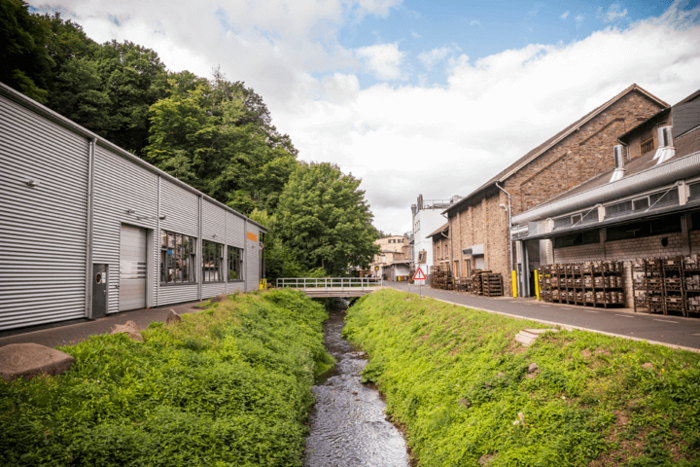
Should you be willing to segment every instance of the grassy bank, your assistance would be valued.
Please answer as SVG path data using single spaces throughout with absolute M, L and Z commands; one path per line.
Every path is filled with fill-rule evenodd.
M 214 305 L 209 310 L 183 316 L 184 322 L 166 326 L 156 322 L 143 332 L 145 343 L 136 343 L 122 335 L 94 337 L 76 346 L 60 348 L 77 359 L 73 368 L 63 375 L 9 383 L 0 382 L 0 465 L 165 466 L 300 466 L 306 427 L 304 423 L 313 400 L 311 389 L 315 375 L 332 365 L 332 358 L 324 351 L 322 323 L 328 317 L 323 307 L 298 292 L 283 290 L 237 297 Z
M 362 346 L 371 356 L 363 378 L 377 383 L 386 397 L 388 414 L 406 429 L 408 442 L 422 467 L 468 466 L 472 465 L 519 466 L 625 465 L 630 466 L 700 466 L 700 355 L 649 344 L 580 331 L 547 333 L 527 349 L 513 340 L 521 328 L 545 328 L 540 324 L 458 307 L 430 299 L 421 301 L 403 292 L 386 290 L 364 297 L 348 311 L 344 333 L 352 341 Z M 528 374 L 528 366 L 536 362 L 537 369 Z

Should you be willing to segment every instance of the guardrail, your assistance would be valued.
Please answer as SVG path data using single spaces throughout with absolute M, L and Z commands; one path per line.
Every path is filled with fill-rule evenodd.
M 362 290 L 369 288 L 379 287 L 383 286 L 383 278 L 357 278 L 351 277 L 349 278 L 278 278 L 275 285 L 279 288 L 289 287 L 303 290 L 312 289 L 341 290 L 352 289 L 356 290 L 358 289 Z

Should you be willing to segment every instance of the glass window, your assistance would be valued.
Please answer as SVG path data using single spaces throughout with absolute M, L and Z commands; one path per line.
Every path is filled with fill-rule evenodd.
M 229 246 L 227 247 L 228 273 L 228 281 L 238 281 L 243 280 L 243 250 L 239 248 Z
M 196 276 L 193 268 L 195 251 L 196 239 L 189 236 L 165 231 L 161 231 L 161 259 L 160 257 L 161 283 L 165 284 L 172 283 L 191 283 L 196 282 Z
M 222 275 L 223 257 L 223 245 L 215 242 L 205 240 L 203 244 L 202 258 L 203 274 L 203 282 L 219 282 L 224 280 Z

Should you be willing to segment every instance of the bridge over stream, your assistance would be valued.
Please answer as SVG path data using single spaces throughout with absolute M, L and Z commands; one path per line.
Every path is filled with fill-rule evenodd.
M 383 287 L 383 280 L 380 278 L 363 278 L 347 277 L 345 278 L 278 278 L 276 282 L 276 288 L 291 288 L 303 291 L 309 298 L 325 298 L 334 297 L 345 298 L 360 297 L 373 292 L 379 290 Z

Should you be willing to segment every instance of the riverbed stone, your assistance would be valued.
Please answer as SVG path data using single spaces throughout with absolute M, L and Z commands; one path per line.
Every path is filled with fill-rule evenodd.
M 31 379 L 32 377 L 44 374 L 54 376 L 62 373 L 70 369 L 75 360 L 72 356 L 55 349 L 34 343 L 22 343 L 20 344 L 9 344 L 0 348 L 0 373 L 4 381 L 12 381 L 18 378 Z
M 124 333 L 132 340 L 140 342 L 145 342 L 135 322 L 131 321 L 127 321 L 124 325 L 114 325 L 110 334 L 113 335 L 120 333 Z
M 183 320 L 182 316 L 173 310 L 175 309 L 170 309 L 166 318 L 165 322 L 166 326 L 174 322 L 182 322 Z

